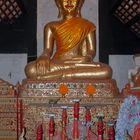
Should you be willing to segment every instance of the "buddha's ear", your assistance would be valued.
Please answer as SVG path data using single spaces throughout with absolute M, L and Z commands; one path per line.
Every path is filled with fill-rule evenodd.
M 82 6 L 85 1 L 86 0 L 82 0 L 81 4 L 81 8 Z
M 79 3 L 79 8 L 81 9 L 82 6 L 85 1 L 86 0 L 80 0 Z
M 58 16 L 59 19 L 62 15 L 61 6 L 59 0 L 55 0 L 55 2 L 59 11 Z
M 82 7 L 84 2 L 86 1 L 84 0 L 79 0 L 78 8 L 77 11 L 77 15 L 81 17 L 81 7 Z

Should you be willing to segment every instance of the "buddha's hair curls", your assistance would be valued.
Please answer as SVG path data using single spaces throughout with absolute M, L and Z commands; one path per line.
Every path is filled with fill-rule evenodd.
M 78 3 L 78 8 L 77 6 L 78 11 L 77 12 L 78 16 L 81 16 L 81 8 L 85 0 L 79 0 Z M 59 16 L 59 19 L 62 15 L 62 13 L 60 9 L 61 9 L 61 4 L 59 3 L 63 0 L 55 0 L 55 2 L 59 10 L 58 18 Z

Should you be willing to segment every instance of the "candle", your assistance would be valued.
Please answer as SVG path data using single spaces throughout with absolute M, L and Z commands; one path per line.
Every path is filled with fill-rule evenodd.
M 91 114 L 89 109 L 86 109 L 86 117 L 85 115 L 86 119 L 86 123 L 90 123 L 91 121 Z M 88 129 L 87 132 L 88 130 L 87 134 L 88 132 L 87 140 L 91 140 L 91 128 L 92 127 L 88 126 Z
M 77 99 L 72 100 L 75 102 L 74 107 L 74 117 L 75 119 L 79 119 L 79 101 L 81 100 Z
M 42 140 L 43 136 L 42 138 L 43 132 L 42 124 L 38 126 L 37 129 L 37 135 L 36 140 Z
M 49 140 L 53 140 L 53 138 L 55 130 L 55 126 L 54 119 L 54 115 L 53 114 L 51 115 L 50 116 L 49 129 Z
M 18 122 L 18 98 L 19 96 L 17 92 L 17 89 L 14 89 L 16 97 L 16 113 L 17 125 L 17 140 L 18 140 L 19 135 L 18 137 L 19 134 L 18 132 L 19 132 L 18 128 L 19 130 L 18 124 L 19 120 Z
M 79 114 L 79 99 L 75 99 L 74 102 L 75 100 L 74 109 L 74 118 L 73 131 L 73 139 L 79 139 L 79 130 L 78 126 Z
M 98 117 L 98 140 L 103 140 L 103 116 L 104 118 L 103 114 L 100 114 L 96 117 Z
M 22 99 L 20 99 L 20 134 L 22 132 L 23 126 L 23 110 Z
M 108 140 L 115 140 L 115 135 L 114 124 L 113 123 L 109 123 L 108 126 L 109 126 L 108 135 Z
M 65 125 L 66 127 L 67 121 L 67 110 L 65 110 L 69 107 L 65 106 L 62 106 L 63 111 L 62 112 L 62 125 Z
M 79 139 L 79 133 L 78 124 L 78 120 L 76 119 L 74 119 L 74 123 L 73 126 L 74 124 L 73 129 L 73 139 Z
M 86 119 L 86 122 L 90 122 L 91 120 L 91 116 L 90 109 L 86 109 L 86 117 L 85 115 Z
M 67 111 L 66 110 L 67 106 L 63 106 L 62 109 L 63 107 L 62 116 L 62 129 L 61 136 L 61 140 L 66 140 L 66 131 L 67 117 Z

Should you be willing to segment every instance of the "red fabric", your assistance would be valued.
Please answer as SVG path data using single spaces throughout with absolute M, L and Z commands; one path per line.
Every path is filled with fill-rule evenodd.
M 136 125 L 134 129 L 132 140 L 140 140 L 140 122 L 137 124 Z
M 42 140 L 43 132 L 42 124 L 40 125 L 39 125 L 37 129 L 37 133 L 36 140 Z
M 55 130 L 55 126 L 54 117 L 52 117 L 50 118 L 49 127 L 49 133 L 50 135 L 54 135 Z
M 79 119 L 79 102 L 75 102 L 74 107 L 74 118 L 75 118 Z

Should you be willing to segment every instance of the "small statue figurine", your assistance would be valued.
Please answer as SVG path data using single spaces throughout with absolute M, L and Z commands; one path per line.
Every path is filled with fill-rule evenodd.
M 137 70 L 137 72 L 133 77 L 132 75 L 132 80 L 134 84 L 134 87 L 140 87 L 140 66 Z
M 20 134 L 19 140 L 26 140 L 25 135 L 25 128 L 23 128 L 22 131 L 21 136 Z
M 95 57 L 96 51 L 96 43 L 95 34 L 96 28 L 94 24 L 87 20 L 81 17 L 81 8 L 85 0 L 55 0 L 55 2 L 59 10 L 59 17 L 63 16 L 62 17 L 61 21 L 57 21 L 51 22 L 47 24 L 46 25 L 44 29 L 44 50 L 41 56 L 35 61 L 30 63 L 25 67 L 25 71 L 27 78 L 44 79 L 61 79 L 59 80 L 66 79 L 79 79 L 77 80 L 84 79 L 84 80 L 91 79 L 111 79 L 112 75 L 112 71 L 111 67 L 106 64 L 105 64 L 98 62 L 93 62 L 93 58 Z M 56 42 L 56 49 L 55 53 L 53 53 L 54 49 L 54 42 Z
M 128 72 L 128 77 L 130 81 L 130 86 L 133 87 L 140 87 L 140 54 L 137 54 L 133 56 L 134 61 L 136 66 L 135 67 L 134 69 L 130 69 Z

